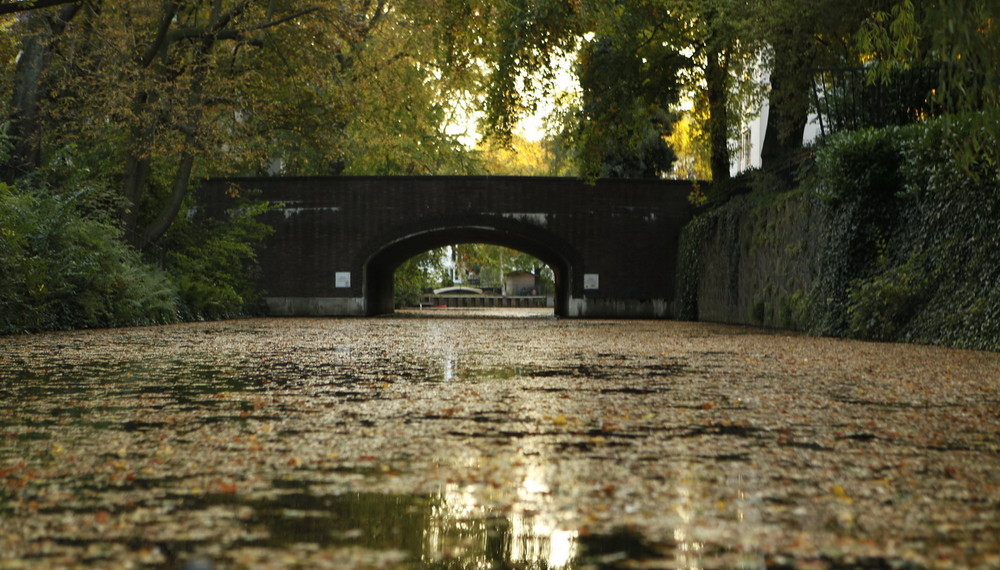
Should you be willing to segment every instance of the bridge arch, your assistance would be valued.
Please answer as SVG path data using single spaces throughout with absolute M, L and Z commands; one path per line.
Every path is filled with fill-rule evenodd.
M 560 237 L 533 224 L 499 217 L 485 217 L 471 218 L 467 216 L 460 219 L 435 219 L 388 234 L 372 241 L 358 257 L 356 264 L 362 266 L 364 296 L 366 300 L 366 313 L 370 315 L 392 313 L 394 308 L 393 295 L 393 276 L 398 267 L 413 256 L 432 249 L 463 243 L 484 243 L 512 248 L 534 256 L 549 266 L 555 274 L 555 315 L 568 316 L 571 286 L 583 263 L 582 257 L 575 248 Z
M 599 180 L 592 184 L 578 179 L 480 176 L 334 177 L 270 177 L 213 179 L 205 181 L 199 193 L 198 216 L 223 218 L 241 194 L 270 202 L 272 208 L 260 219 L 275 230 L 258 255 L 260 285 L 270 314 L 285 316 L 363 316 L 391 311 L 393 269 L 411 256 L 431 248 L 463 242 L 482 242 L 508 246 L 533 255 L 548 264 L 558 276 L 556 313 L 569 317 L 661 318 L 673 314 L 679 231 L 690 218 L 691 182 L 651 180 Z

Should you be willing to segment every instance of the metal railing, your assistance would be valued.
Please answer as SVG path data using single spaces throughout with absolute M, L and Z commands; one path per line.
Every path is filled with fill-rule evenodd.
M 875 77 L 869 68 L 859 67 L 855 68 L 832 68 L 811 70 L 814 102 L 817 110 L 821 135 L 825 136 L 837 132 L 864 128 L 908 124 L 937 115 L 939 111 L 934 104 L 934 93 L 940 81 L 940 67 L 915 67 L 890 73 L 885 80 Z

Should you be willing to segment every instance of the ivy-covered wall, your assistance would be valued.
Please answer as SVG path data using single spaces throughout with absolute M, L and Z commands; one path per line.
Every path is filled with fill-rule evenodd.
M 997 159 L 1000 139 L 982 148 L 962 147 L 972 129 L 997 133 L 996 117 L 978 114 L 900 127 L 856 131 L 837 136 L 817 150 L 815 164 L 794 189 L 777 189 L 760 174 L 753 192 L 733 199 L 696 217 L 682 234 L 678 281 L 679 315 L 683 318 L 796 329 L 822 335 L 1000 350 L 1000 163 Z

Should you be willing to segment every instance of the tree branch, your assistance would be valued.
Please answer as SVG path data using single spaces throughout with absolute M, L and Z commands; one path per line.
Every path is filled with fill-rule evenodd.
M 232 21 L 243 13 L 244 13 L 251 3 L 251 0 L 245 0 L 234 6 L 228 11 L 220 16 L 217 20 L 213 22 L 212 31 L 216 33 L 226 28 Z
M 140 62 L 142 67 L 147 67 L 152 64 L 153 60 L 170 41 L 168 33 L 174 18 L 179 10 L 180 4 L 179 0 L 173 0 L 169 4 L 162 18 L 161 18 L 156 37 L 147 49 Z
M 257 25 L 248 28 L 244 31 L 257 31 L 273 27 L 312 13 L 320 10 L 320 7 L 312 7 L 291 15 Z
M 68 4 L 80 4 L 82 0 L 0 0 L 0 15 L 16 13 Z
M 219 25 L 214 25 L 210 28 L 193 27 L 179 28 L 171 31 L 168 36 L 170 41 L 185 39 L 213 38 L 219 40 L 244 40 L 256 45 L 258 41 L 246 39 L 246 34 L 271 28 L 303 16 L 321 10 L 317 7 L 313 7 L 282 18 L 262 23 L 240 30 L 231 30 L 221 29 Z

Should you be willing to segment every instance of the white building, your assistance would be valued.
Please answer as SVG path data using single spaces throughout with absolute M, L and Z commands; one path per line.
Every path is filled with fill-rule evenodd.
M 760 168 L 761 164 L 761 153 L 769 112 L 768 98 L 764 98 L 760 108 L 752 120 L 742 125 L 738 140 L 730 141 L 734 150 L 731 154 L 730 174 L 734 176 L 751 169 Z M 816 140 L 820 133 L 818 116 L 811 111 L 804 131 L 803 144 L 808 144 Z

